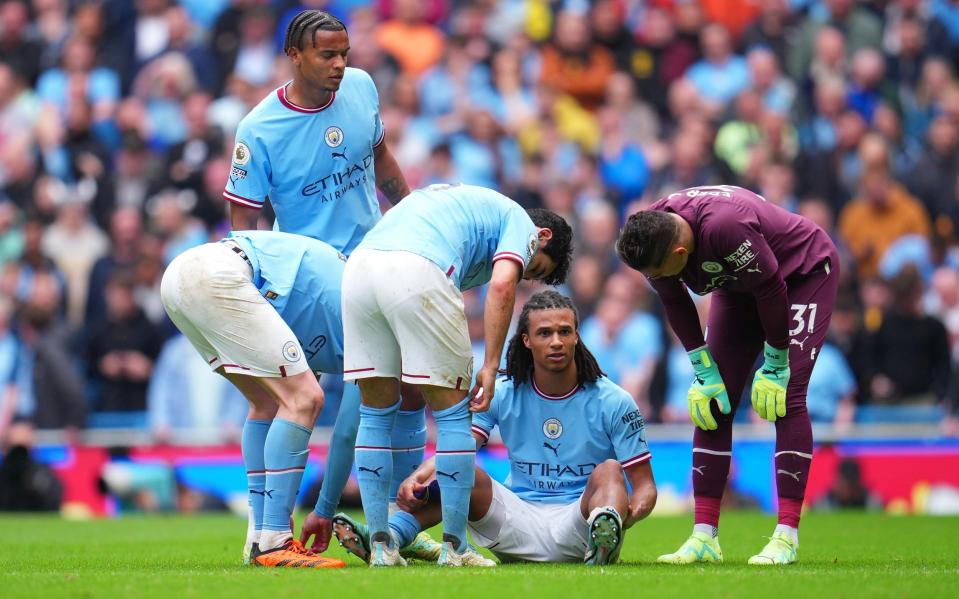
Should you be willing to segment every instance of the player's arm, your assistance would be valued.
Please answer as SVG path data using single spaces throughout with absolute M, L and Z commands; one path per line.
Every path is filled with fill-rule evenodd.
M 657 491 L 650 462 L 646 461 L 625 468 L 625 474 L 632 490 L 629 501 L 629 512 L 624 523 L 627 528 L 648 516 L 654 507 L 657 499 Z
M 519 262 L 513 259 L 504 258 L 494 261 L 484 309 L 484 329 L 485 351 L 484 363 L 476 376 L 476 383 L 471 391 L 472 400 L 470 409 L 474 412 L 482 412 L 488 409 L 494 395 L 496 379 L 505 341 L 513 311 L 517 285 L 523 272 Z
M 398 164 L 388 147 L 386 141 L 382 140 L 374 149 L 374 167 L 377 187 L 391 204 L 395 205 L 410 193 L 410 189 Z
M 772 422 L 786 414 L 786 391 L 790 377 L 789 362 L 789 302 L 786 285 L 781 273 L 776 255 L 754 223 L 730 220 L 724 227 L 716 229 L 714 247 L 723 251 L 721 255 L 728 255 L 725 250 L 737 256 L 735 272 L 743 284 L 754 296 L 759 318 L 766 340 L 763 350 L 764 363 L 755 374 L 751 390 L 751 404 L 761 417 Z M 807 322 L 810 334 L 813 323 Z
M 229 203 L 230 211 L 230 217 L 231 229 L 235 231 L 256 230 L 260 211 L 260 209 L 256 209 L 231 202 Z
M 685 286 L 678 278 L 673 277 L 649 280 L 650 285 L 659 297 L 666 313 L 668 323 L 682 343 L 687 352 L 702 347 L 705 343 L 697 309 Z

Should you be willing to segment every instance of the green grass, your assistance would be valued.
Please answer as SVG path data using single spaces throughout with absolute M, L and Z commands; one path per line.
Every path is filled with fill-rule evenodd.
M 708 597 L 723 596 L 810 597 L 954 597 L 959 591 L 959 519 L 852 514 L 809 515 L 804 521 L 799 564 L 786 568 L 759 569 L 745 566 L 745 560 L 762 546 L 774 523 L 769 516 L 751 513 L 731 513 L 723 516 L 722 541 L 726 564 L 708 567 L 663 566 L 652 563 L 659 554 L 675 549 L 689 532 L 690 518 L 654 517 L 629 530 L 620 565 L 593 569 L 578 565 L 509 565 L 490 570 L 446 570 L 423 564 L 408 568 L 371 571 L 336 546 L 330 553 L 349 562 L 346 570 L 308 571 L 243 568 L 238 563 L 246 522 L 230 516 L 127 517 L 118 519 L 77 522 L 48 517 L 0 516 L 0 597 L 199 597 L 313 597 L 359 599 L 370 597 L 487 597 L 545 597 L 650 598 L 664 596 Z

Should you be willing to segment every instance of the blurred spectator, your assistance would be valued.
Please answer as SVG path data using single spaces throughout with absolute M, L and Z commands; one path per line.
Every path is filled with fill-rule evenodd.
M 922 202 L 934 221 L 936 233 L 943 237 L 951 237 L 959 233 L 959 157 L 959 123 L 943 116 L 934 120 L 928 131 L 926 147 L 911 173 L 910 187 Z
M 203 170 L 207 162 L 224 151 L 224 140 L 221 130 L 209 123 L 207 116 L 211 101 L 209 96 L 202 92 L 194 92 L 185 98 L 182 109 L 184 121 L 187 128 L 184 140 L 174 145 L 167 151 L 164 161 L 163 185 L 193 190 L 199 197 L 203 189 Z M 196 209 L 197 215 L 207 221 L 211 207 L 204 202 L 198 202 Z
M 954 365 L 959 358 L 959 274 L 954 267 L 944 266 L 937 269 L 933 275 L 929 289 L 924 299 L 924 312 L 943 322 L 949 336 L 949 345 Z
M 393 18 L 384 22 L 376 31 L 376 41 L 382 49 L 393 57 L 407 74 L 417 77 L 439 61 L 444 51 L 444 38 L 440 30 L 426 21 L 426 6 L 419 0 L 394 0 L 393 5 Z
M 34 445 L 34 430 L 29 424 L 21 422 L 13 425 L 3 441 L 4 453 L 0 466 L 0 512 L 55 512 L 59 510 L 63 497 L 63 485 L 51 469 L 33 458 L 30 453 Z
M 650 178 L 650 168 L 643 149 L 629 136 L 624 123 L 624 114 L 611 107 L 601 110 L 598 115 L 602 142 L 599 155 L 599 171 L 602 183 L 623 211 L 629 202 L 642 197 Z
M 17 366 L 17 417 L 31 422 L 39 429 L 75 429 L 85 424 L 87 408 L 84 396 L 84 380 L 76 365 L 77 347 L 72 334 L 61 317 L 62 307 L 61 284 L 50 271 L 36 273 L 18 311 L 18 337 L 22 343 Z
M 215 92 L 217 83 L 216 65 L 212 55 L 204 44 L 199 41 L 187 11 L 182 6 L 172 6 L 165 11 L 168 37 L 165 53 L 178 53 L 184 56 L 188 61 L 200 87 L 208 92 Z
M 3 34 L 0 38 L 0 61 L 7 64 L 27 85 L 34 86 L 41 70 L 42 47 L 30 30 L 29 10 L 26 2 L 22 0 L 9 0 L 0 5 L 0 30 Z
M 20 343 L 15 334 L 12 327 L 13 310 L 14 306 L 11 300 L 4 296 L 0 296 L 0 441 L 4 440 L 6 431 L 16 414 L 18 401 L 17 373 L 18 361 L 20 357 Z
M 5 266 L 18 259 L 23 251 L 24 241 L 22 226 L 18 209 L 11 201 L 0 199 L 0 273 L 2 273 Z
M 167 341 L 159 355 L 147 392 L 148 425 L 156 441 L 169 442 L 174 433 L 184 433 L 225 440 L 236 439 L 247 414 L 248 405 L 243 395 L 223 377 L 213 372 L 184 335 L 179 334 Z
M 743 47 L 749 50 L 756 48 L 766 48 L 773 53 L 779 65 L 785 65 L 787 58 L 787 48 L 788 40 L 792 37 L 794 25 L 791 21 L 791 16 L 789 10 L 789 0 L 760 0 L 760 12 L 758 18 L 748 25 L 743 33 L 741 40 Z
M 637 293 L 641 288 L 625 275 L 612 275 L 605 285 L 604 294 L 598 305 L 595 315 L 584 321 L 580 333 L 582 340 L 595 356 L 609 378 L 629 392 L 644 413 L 651 413 L 649 388 L 657 362 L 663 354 L 661 323 L 651 313 L 636 310 Z
M 166 245 L 164 252 L 164 263 L 168 264 L 178 255 L 184 251 L 207 242 L 208 234 L 202 223 L 191 215 L 197 201 L 197 194 L 191 190 L 177 190 L 168 188 L 149 199 L 147 203 L 147 212 L 150 217 L 152 228 L 165 239 Z
M 57 108 L 61 115 L 67 115 L 72 102 L 81 99 L 88 101 L 92 107 L 91 121 L 93 129 L 99 139 L 108 142 L 112 131 L 112 121 L 117 103 L 120 99 L 120 81 L 118 75 L 110 69 L 95 64 L 95 50 L 89 41 L 81 37 L 74 35 L 63 45 L 61 66 L 45 70 L 37 82 L 37 92 L 41 100 Z
M 823 345 L 817 356 L 810 378 L 807 396 L 807 408 L 812 422 L 833 423 L 841 429 L 848 428 L 854 420 L 855 412 L 855 397 L 858 389 L 856 379 L 842 352 L 828 340 Z
M 861 195 L 846 206 L 840 215 L 839 226 L 840 235 L 856 261 L 859 277 L 871 277 L 876 275 L 880 259 L 889 246 L 901 236 L 913 233 L 928 237 L 931 231 L 929 218 L 921 203 L 913 197 L 900 185 L 892 181 L 888 171 L 880 167 L 874 167 L 863 173 L 860 185 Z
M 777 57 L 771 50 L 764 48 L 757 48 L 750 51 L 746 58 L 750 73 L 751 88 L 759 93 L 765 108 L 787 117 L 792 111 L 797 92 L 795 84 L 787 77 L 782 74 Z
M 736 113 L 735 118 L 724 123 L 717 132 L 714 149 L 716 156 L 725 162 L 737 176 L 743 176 L 753 160 L 754 153 L 760 142 L 761 136 L 759 123 L 762 112 L 762 97 L 756 92 L 748 90 L 740 94 L 735 100 Z
M 850 83 L 847 96 L 847 103 L 849 107 L 857 112 L 867 123 L 872 124 L 877 107 L 881 104 L 885 104 L 895 109 L 899 108 L 898 98 L 895 86 L 886 77 L 886 68 L 883 55 L 874 48 L 865 48 L 860 50 L 853 56 L 850 74 Z
M 564 10 L 557 15 L 552 42 L 543 46 L 541 55 L 542 63 L 541 83 L 571 96 L 584 107 L 591 110 L 597 108 L 601 103 L 606 92 L 607 83 L 615 68 L 613 56 L 608 49 L 592 40 L 588 24 L 580 15 L 569 10 Z
M 878 330 L 870 340 L 869 378 L 871 402 L 883 404 L 914 405 L 934 405 L 945 399 L 951 373 L 950 347 L 946 329 L 938 319 L 923 314 L 921 309 L 922 281 L 917 270 L 907 265 L 890 284 L 891 294 L 891 305 L 884 315 Z
M 733 53 L 732 40 L 728 30 L 722 25 L 713 23 L 706 26 L 702 31 L 701 42 L 703 59 L 690 67 L 685 76 L 692 82 L 701 97 L 708 102 L 722 106 L 731 101 L 749 85 L 750 75 L 745 59 Z
M 828 26 L 844 33 L 846 55 L 851 56 L 861 49 L 869 47 L 875 48 L 880 46 L 882 35 L 882 25 L 878 18 L 865 7 L 852 0 L 823 0 L 826 10 L 825 19 L 821 21 L 814 16 L 809 17 L 801 28 L 796 45 L 790 51 L 789 71 L 794 77 L 799 78 L 805 74 L 812 60 L 814 46 L 817 42 L 817 34 Z
M 42 221 L 36 218 L 28 218 L 23 227 L 23 251 L 18 260 L 7 264 L 0 279 L 0 295 L 10 297 L 19 302 L 26 301 L 36 277 L 43 274 L 48 274 L 52 275 L 57 284 L 57 293 L 63 293 L 65 285 L 63 277 L 53 262 L 44 252 L 42 248 L 42 241 L 44 237 L 45 225 Z
M 131 207 L 118 207 L 111 216 L 109 229 L 110 244 L 108 253 L 95 261 L 90 272 L 84 322 L 84 326 L 88 328 L 97 326 L 105 320 L 107 312 L 105 292 L 110 277 L 118 270 L 129 270 L 135 265 L 142 231 L 142 218 L 138 209 Z
M 637 33 L 638 46 L 630 57 L 629 72 L 637 81 L 641 97 L 651 102 L 661 116 L 668 115 L 667 98 L 667 90 L 671 89 L 674 82 L 680 79 L 689 66 L 695 62 L 699 55 L 698 42 L 678 35 L 675 23 L 667 10 L 655 5 L 648 5 L 644 18 Z
M 160 348 L 160 335 L 156 328 L 145 316 L 134 300 L 134 277 L 129 271 L 115 271 L 108 281 L 105 290 L 107 313 L 105 321 L 92 328 L 87 348 L 88 367 L 99 387 L 95 404 L 97 412 L 137 412 L 146 410 L 146 391 Z
M 567 283 L 582 320 L 586 320 L 593 315 L 597 305 L 602 297 L 605 280 L 607 274 L 606 269 L 610 258 L 606 255 L 599 257 L 586 253 L 579 253 L 572 262 L 570 276 Z
M 108 251 L 108 237 L 90 220 L 87 201 L 83 198 L 68 195 L 61 200 L 56 219 L 45 231 L 42 242 L 43 253 L 50 258 L 65 278 L 67 289 L 67 314 L 69 321 L 73 326 L 78 327 L 82 324 L 87 296 L 87 286 L 94 263 Z M 79 195 L 82 191 L 65 189 L 62 193 Z

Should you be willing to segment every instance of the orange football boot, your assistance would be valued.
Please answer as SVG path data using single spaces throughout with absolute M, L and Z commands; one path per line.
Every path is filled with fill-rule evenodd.
M 254 565 L 265 567 L 317 568 L 341 568 L 347 565 L 343 561 L 309 553 L 298 540 L 291 538 L 281 547 L 265 551 L 257 551 L 251 560 Z

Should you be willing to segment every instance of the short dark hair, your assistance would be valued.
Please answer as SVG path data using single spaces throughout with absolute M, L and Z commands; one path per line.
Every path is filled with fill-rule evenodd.
M 537 227 L 550 229 L 552 237 L 546 245 L 540 250 L 556 262 L 556 269 L 544 279 L 545 284 L 554 285 L 562 284 L 566 280 L 572 259 L 573 248 L 571 227 L 562 217 L 548 210 L 540 208 L 527 209 L 528 215 Z
M 571 299 L 553 290 L 543 290 L 532 295 L 522 308 L 515 334 L 509 341 L 507 348 L 505 375 L 507 379 L 514 380 L 516 384 L 526 383 L 532 375 L 533 368 L 532 351 L 524 345 L 522 336 L 529 333 L 529 314 L 534 311 L 557 309 L 570 309 L 574 316 L 574 326 L 578 332 L 579 318 L 577 309 Z M 594 382 L 604 374 L 594 356 L 581 339 L 574 350 L 574 362 L 577 367 L 577 382 L 579 386 L 589 382 Z
M 651 267 L 655 268 L 661 265 L 672 248 L 673 243 L 677 239 L 679 231 L 678 225 L 668 212 L 653 210 L 641 210 L 629 216 L 616 245 L 617 253 L 624 263 L 638 271 Z
M 327 12 L 319 10 L 304 10 L 295 16 L 287 27 L 284 45 L 284 53 L 294 47 L 299 50 L 304 50 L 303 37 L 308 34 L 311 45 L 315 45 L 314 37 L 317 30 L 330 31 L 345 31 L 346 27 L 339 19 Z

